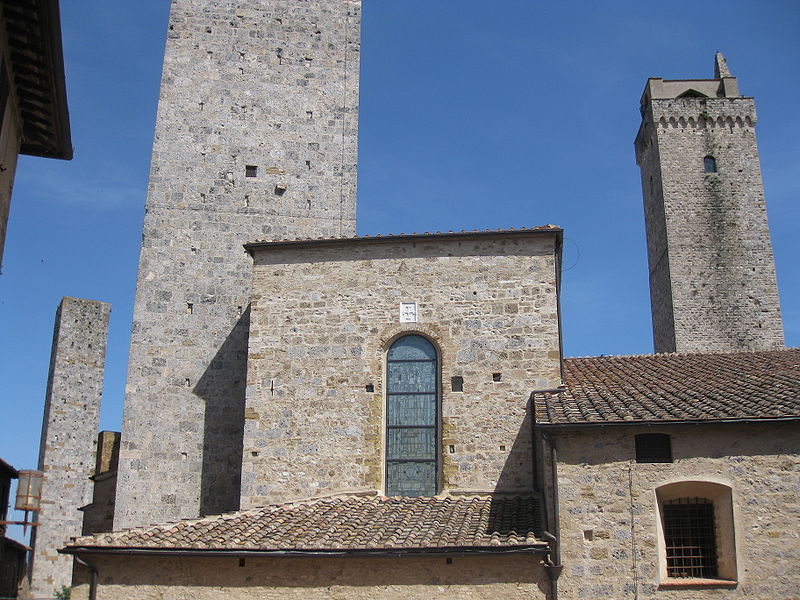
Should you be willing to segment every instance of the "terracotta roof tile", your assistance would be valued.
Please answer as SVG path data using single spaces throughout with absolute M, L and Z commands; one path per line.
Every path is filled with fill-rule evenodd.
M 539 514 L 537 505 L 531 496 L 486 495 L 436 498 L 366 497 L 339 497 L 276 505 L 206 518 L 82 537 L 69 543 L 65 551 L 131 549 L 151 550 L 282 551 L 316 552 L 372 550 L 456 550 L 465 548 L 502 547 L 512 550 L 543 544 L 537 537 Z
M 704 420 L 800 418 L 800 348 L 760 352 L 673 354 L 574 358 L 565 360 L 565 391 L 558 393 L 535 393 L 534 398 L 537 423 L 548 425 L 569 425 L 602 423 Z

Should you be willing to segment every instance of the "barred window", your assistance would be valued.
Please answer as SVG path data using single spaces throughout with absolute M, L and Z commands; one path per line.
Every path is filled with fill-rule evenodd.
M 437 492 L 438 480 L 439 361 L 437 352 L 432 343 L 418 334 L 403 336 L 393 343 L 387 355 L 387 395 L 386 492 L 388 496 L 434 496 Z
M 727 587 L 737 582 L 737 566 L 734 529 L 733 492 L 732 488 L 724 484 L 708 481 L 689 480 L 670 483 L 656 488 L 659 514 L 658 540 L 659 550 L 659 566 L 661 585 L 668 587 L 691 585 L 692 579 L 715 580 L 720 586 Z
M 693 498 L 679 498 L 667 501 L 663 504 L 664 537 L 666 550 L 667 576 L 674 578 L 716 578 L 718 574 L 717 563 L 716 535 L 713 502 L 705 498 L 697 497 Z

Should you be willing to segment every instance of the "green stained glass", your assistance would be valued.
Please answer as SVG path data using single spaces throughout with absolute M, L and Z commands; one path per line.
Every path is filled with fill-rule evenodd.
M 387 358 L 387 495 L 426 496 L 435 495 L 437 487 L 438 459 L 438 357 L 434 346 L 421 335 L 409 335 L 399 339 L 390 347 Z

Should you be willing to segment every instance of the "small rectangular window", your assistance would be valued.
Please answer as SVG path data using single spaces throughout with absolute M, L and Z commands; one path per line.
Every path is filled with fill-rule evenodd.
M 247 177 L 257 177 L 257 172 L 258 170 L 257 166 L 251 165 L 246 165 L 245 170 L 246 170 L 245 175 Z
M 451 388 L 453 392 L 463 392 L 463 377 L 459 376 L 455 376 L 451 378 Z
M 671 451 L 671 440 L 668 434 L 653 433 L 651 434 L 640 434 L 635 436 L 636 463 L 673 463 Z

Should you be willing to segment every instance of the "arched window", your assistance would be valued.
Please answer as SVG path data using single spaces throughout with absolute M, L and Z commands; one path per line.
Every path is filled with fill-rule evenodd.
M 709 156 L 704 157 L 703 161 L 704 163 L 704 169 L 705 173 L 716 173 L 717 171 L 716 161 L 714 157 L 709 155 Z
M 386 448 L 386 495 L 391 496 L 432 496 L 437 493 L 438 483 L 439 361 L 437 352 L 432 343 L 418 334 L 402 336 L 392 344 L 387 355 L 387 417 Z
M 668 585 L 693 579 L 716 579 L 729 582 L 737 580 L 737 572 L 733 514 L 732 491 L 727 485 L 705 481 L 684 481 L 663 485 L 656 489 L 659 512 L 659 540 L 660 554 L 659 561 L 662 585 Z

